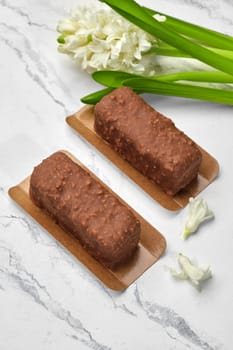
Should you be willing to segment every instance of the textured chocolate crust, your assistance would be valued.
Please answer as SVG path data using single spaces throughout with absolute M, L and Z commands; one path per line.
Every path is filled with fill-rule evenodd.
M 177 129 L 172 121 L 155 110 L 144 101 L 141 97 L 136 94 L 128 87 L 121 87 L 102 98 L 100 102 L 96 104 L 94 111 L 95 117 L 94 126 L 97 133 L 104 139 L 125 159 L 140 172 L 160 186 L 168 195 L 174 195 L 180 190 L 188 185 L 197 176 L 202 157 L 201 153 L 195 143 L 181 131 Z
M 33 202 L 53 217 L 60 226 L 77 237 L 80 242 L 89 252 L 92 256 L 105 265 L 112 268 L 128 259 L 133 253 L 138 245 L 140 232 L 140 223 L 126 206 L 125 206 L 111 193 L 77 164 L 72 161 L 68 156 L 61 152 L 57 152 L 46 159 L 34 169 L 30 182 L 30 196 Z

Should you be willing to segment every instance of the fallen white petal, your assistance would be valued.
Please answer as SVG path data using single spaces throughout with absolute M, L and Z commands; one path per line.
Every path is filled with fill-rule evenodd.
M 214 217 L 214 213 L 209 209 L 207 204 L 205 200 L 202 198 L 195 198 L 195 199 L 191 197 L 189 200 L 188 213 L 185 223 L 184 228 L 182 235 L 183 238 L 185 239 L 191 234 L 197 231 L 198 228 L 201 223 Z
M 181 269 L 178 273 L 174 268 L 169 268 L 171 275 L 177 279 L 184 280 L 189 280 L 194 286 L 200 290 L 202 282 L 212 277 L 212 273 L 211 272 L 210 267 L 205 268 L 205 269 L 200 267 L 192 262 L 191 261 L 188 257 L 183 255 L 184 254 L 179 253 L 177 259 Z

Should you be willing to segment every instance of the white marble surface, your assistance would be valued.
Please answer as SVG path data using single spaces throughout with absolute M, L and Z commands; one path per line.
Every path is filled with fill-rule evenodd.
M 56 24 L 68 8 L 86 1 L 44 0 L 0 0 L 0 119 L 1 123 L 0 130 L 0 350 L 37 350 L 92 349 L 135 350 L 233 349 L 233 275 L 231 269 L 233 265 L 232 193 L 233 155 L 233 115 L 231 107 L 174 98 L 147 96 L 148 101 L 160 111 L 173 118 L 177 125 L 219 160 L 221 171 L 219 178 L 202 193 L 217 216 L 215 220 L 202 227 L 197 235 L 183 242 L 179 233 L 186 212 L 172 213 L 162 208 L 144 193 L 65 124 L 65 116 L 81 108 L 80 97 L 95 90 L 97 86 L 86 73 L 81 72 L 65 57 L 56 52 Z M 167 240 L 168 247 L 165 256 L 123 293 L 117 293 L 107 289 L 45 231 L 14 203 L 7 195 L 8 188 L 19 182 L 30 173 L 34 165 L 57 149 L 67 149 L 75 155 L 152 224 L 163 233 Z M 159 10 L 233 35 L 232 24 L 233 0 L 190 0 L 158 1 L 142 0 L 143 5 L 154 6 Z M 170 277 L 164 266 L 174 264 L 176 254 L 179 250 L 202 263 L 212 265 L 213 277 L 199 294 L 189 283 L 178 283 Z

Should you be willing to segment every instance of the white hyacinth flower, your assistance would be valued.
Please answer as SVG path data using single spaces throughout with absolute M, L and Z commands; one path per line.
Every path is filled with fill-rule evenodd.
M 201 198 L 195 198 L 195 199 L 191 197 L 189 200 L 188 215 L 186 219 L 182 236 L 185 240 L 190 234 L 195 233 L 201 223 L 214 217 L 214 213 L 209 209 L 207 204 L 205 200 Z
M 152 69 L 153 61 L 150 54 L 145 55 L 156 42 L 155 38 L 128 21 L 116 13 L 109 7 L 104 4 L 91 5 L 79 8 L 72 13 L 71 17 L 60 20 L 57 27 L 58 32 L 61 34 L 58 39 L 59 44 L 58 50 L 71 56 L 73 60 L 79 63 L 82 69 L 91 72 L 99 70 L 117 70 L 146 75 L 152 75 L 156 72 Z
M 198 266 L 191 262 L 189 258 L 180 253 L 178 255 L 178 262 L 181 269 L 182 270 L 178 272 L 172 268 L 169 269 L 173 277 L 174 277 L 181 280 L 190 280 L 191 283 L 199 290 L 201 290 L 201 286 L 202 282 L 212 277 L 212 273 L 211 272 L 210 267 L 205 268 L 205 269 Z

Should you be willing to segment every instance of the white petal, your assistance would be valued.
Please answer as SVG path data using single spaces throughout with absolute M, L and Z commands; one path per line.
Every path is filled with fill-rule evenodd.
M 175 269 L 171 268 L 169 268 L 169 270 L 172 276 L 176 278 L 181 280 L 185 280 L 188 279 L 188 275 L 183 271 L 181 271 L 177 272 Z
M 195 198 L 197 199 L 190 198 L 189 201 L 188 213 L 184 227 L 183 236 L 184 240 L 186 238 L 192 233 L 196 232 L 196 231 L 201 223 L 214 217 L 214 216 L 213 212 L 209 209 L 207 203 L 201 198 Z
M 76 30 L 77 28 L 75 24 L 71 19 L 66 18 L 64 19 L 63 19 L 58 22 L 57 31 L 61 33 L 68 33 L 66 34 L 70 33 L 73 34 Z
M 201 288 L 201 283 L 206 280 L 212 277 L 212 275 L 211 271 L 209 267 L 205 269 L 202 268 L 196 265 L 192 262 L 190 260 L 188 257 L 183 255 L 184 254 L 179 253 L 177 258 L 179 265 L 181 269 L 180 272 L 178 272 L 172 268 L 169 269 L 172 276 L 178 279 L 189 280 L 196 287 L 200 290 Z
M 166 16 L 162 15 L 161 15 L 157 13 L 158 14 L 153 15 L 154 18 L 159 22 L 165 22 L 167 20 Z
M 109 57 L 109 53 L 107 52 L 103 52 L 105 53 L 97 53 L 93 54 L 91 58 L 89 63 L 91 67 L 98 69 L 105 69 L 107 66 L 107 62 Z

